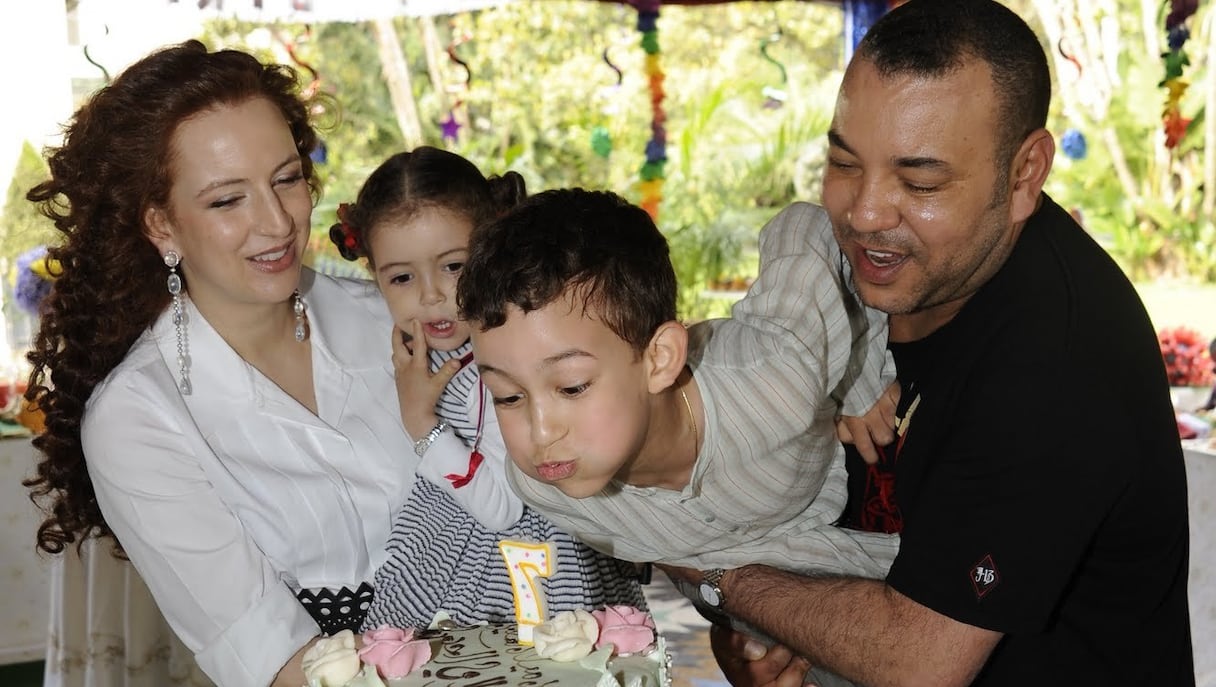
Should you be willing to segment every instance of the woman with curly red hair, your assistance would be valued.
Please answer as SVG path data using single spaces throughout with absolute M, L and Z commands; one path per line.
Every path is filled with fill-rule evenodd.
M 93 536 L 114 537 L 147 584 L 169 623 L 211 678 L 221 685 L 303 685 L 300 658 L 314 636 L 358 625 L 370 600 L 372 572 L 383 562 L 390 523 L 414 482 L 415 455 L 397 410 L 389 337 L 363 337 L 365 331 L 391 331 L 392 322 L 373 284 L 330 278 L 301 267 L 317 185 L 310 153 L 318 143 L 292 70 L 231 50 L 211 52 L 195 40 L 158 51 L 133 65 L 76 111 L 61 146 L 49 151 L 50 178 L 28 193 L 63 233 L 63 243 L 49 252 L 62 267 L 44 307 L 34 351 L 29 397 L 45 412 L 47 430 L 34 441 L 44 456 L 28 485 L 50 515 L 38 530 L 39 547 L 53 553 Z

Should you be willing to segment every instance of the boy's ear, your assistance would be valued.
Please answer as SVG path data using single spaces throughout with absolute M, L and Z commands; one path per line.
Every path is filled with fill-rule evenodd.
M 144 213 L 144 233 L 162 255 L 170 250 L 177 250 L 176 245 L 173 240 L 173 225 L 165 210 L 159 207 L 148 207 Z
M 685 366 L 688 347 L 688 334 L 686 329 L 680 322 L 668 321 L 659 326 L 653 335 L 644 353 L 644 362 L 647 371 L 648 391 L 653 394 L 662 392 L 673 385 Z

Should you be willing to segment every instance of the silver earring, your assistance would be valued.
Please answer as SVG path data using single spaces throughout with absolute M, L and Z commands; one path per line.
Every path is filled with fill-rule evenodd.
M 192 387 L 189 377 L 190 360 L 189 356 L 187 335 L 185 327 L 186 317 L 181 296 L 183 283 L 176 267 L 181 263 L 181 256 L 174 251 L 167 251 L 163 257 L 164 264 L 170 269 L 167 281 L 167 288 L 172 297 L 172 316 L 176 334 L 179 372 L 180 374 L 179 389 L 184 396 L 192 393 Z
M 293 294 L 293 310 L 295 318 L 295 322 L 294 337 L 297 342 L 303 342 L 306 336 L 305 317 L 305 307 L 298 289 Z

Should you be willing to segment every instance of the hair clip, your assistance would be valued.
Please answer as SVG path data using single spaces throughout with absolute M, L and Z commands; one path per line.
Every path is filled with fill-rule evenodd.
M 358 232 L 348 219 L 351 205 L 347 203 L 339 203 L 336 212 L 339 222 L 330 228 L 330 238 L 344 259 L 353 261 L 361 257 L 361 250 Z

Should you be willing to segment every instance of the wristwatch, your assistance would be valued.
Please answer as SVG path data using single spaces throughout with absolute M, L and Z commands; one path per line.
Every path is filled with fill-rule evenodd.
M 448 426 L 447 420 L 440 419 L 432 429 L 423 437 L 415 442 L 413 446 L 415 452 L 417 456 L 422 457 L 431 445 Z
M 703 603 L 714 609 L 721 610 L 726 602 L 720 586 L 725 571 L 722 569 L 711 569 L 703 572 L 703 578 L 698 587 L 698 595 Z

